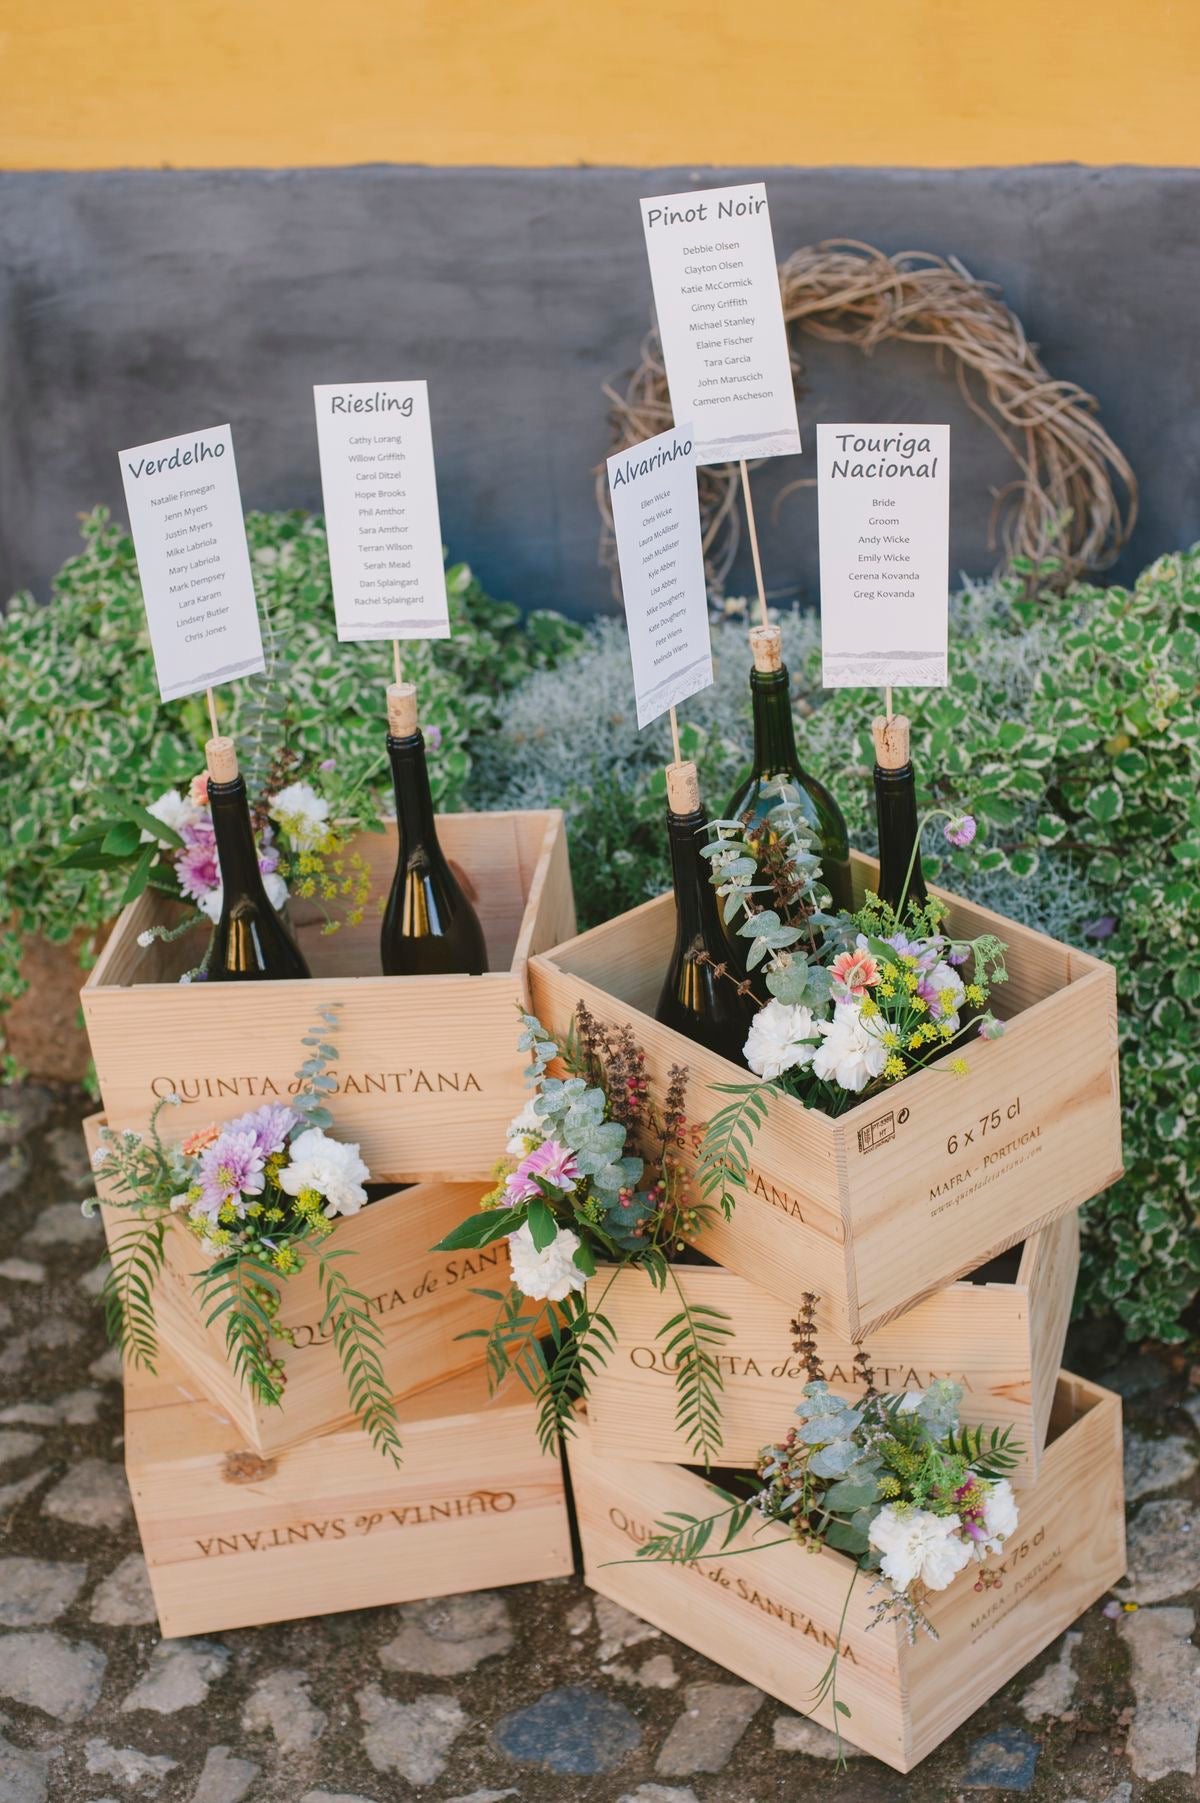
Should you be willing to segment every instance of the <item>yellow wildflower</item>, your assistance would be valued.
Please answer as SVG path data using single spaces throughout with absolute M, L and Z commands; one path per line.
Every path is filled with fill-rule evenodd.
M 886 1060 L 883 1073 L 886 1079 L 894 1080 L 903 1077 L 905 1073 L 905 1065 L 903 1059 L 898 1054 L 894 1054 Z
M 967 1062 L 963 1057 L 958 1057 L 951 1061 L 950 1068 L 953 1074 L 957 1077 L 965 1077 L 968 1073 L 968 1067 Z

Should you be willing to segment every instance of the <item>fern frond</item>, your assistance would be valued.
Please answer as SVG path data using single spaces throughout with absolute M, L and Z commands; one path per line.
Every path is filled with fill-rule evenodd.
M 110 1251 L 110 1266 L 100 1295 L 108 1338 L 134 1368 L 143 1368 L 156 1375 L 157 1344 L 153 1289 L 165 1261 L 165 1219 L 161 1216 L 154 1218 L 140 1218 L 116 1239 Z
M 713 1484 L 714 1492 L 727 1501 L 728 1506 L 705 1517 L 697 1517 L 682 1512 L 672 1511 L 655 1523 L 656 1532 L 637 1549 L 636 1559 L 647 1562 L 692 1563 L 704 1557 L 715 1557 L 726 1551 L 754 1513 L 753 1503 L 731 1496 Z M 716 1553 L 705 1552 L 722 1523 L 724 1528 Z
M 724 1341 L 734 1336 L 727 1314 L 709 1305 L 689 1303 L 673 1268 L 668 1269 L 680 1303 L 680 1311 L 660 1326 L 656 1338 L 664 1342 L 664 1355 L 675 1359 L 676 1427 L 685 1437 L 696 1462 L 710 1467 L 723 1445 L 720 1394 L 724 1387 L 717 1356 Z
M 335 1261 L 339 1254 L 328 1254 L 318 1259 L 319 1276 L 326 1303 L 321 1325 L 331 1327 L 333 1342 L 346 1379 L 349 1397 L 359 1423 L 371 1439 L 375 1449 L 398 1469 L 402 1462 L 402 1447 L 396 1410 L 382 1363 L 383 1332 L 371 1314 L 369 1298 L 352 1287 Z
M 755 1138 L 767 1116 L 771 1085 L 764 1081 L 748 1085 L 715 1085 L 715 1089 L 738 1098 L 719 1110 L 706 1124 L 697 1160 L 697 1177 L 702 1194 L 707 1197 L 718 1191 L 721 1209 L 728 1221 L 737 1200 L 731 1190 L 747 1186 L 750 1169 L 750 1156 Z
M 281 1367 L 270 1351 L 271 1319 L 262 1298 L 277 1302 L 279 1294 L 275 1270 L 251 1254 L 239 1252 L 222 1258 L 197 1278 L 197 1293 L 202 1306 L 209 1309 L 206 1326 L 223 1319 L 226 1350 L 235 1373 L 255 1400 L 273 1408 L 281 1405 L 283 1392 Z

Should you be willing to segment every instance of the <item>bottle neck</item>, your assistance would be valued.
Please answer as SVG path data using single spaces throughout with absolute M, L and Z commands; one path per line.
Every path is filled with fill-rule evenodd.
M 262 882 L 244 778 L 240 775 L 228 783 L 209 782 L 207 790 L 225 899 L 238 895 L 266 899 Z
M 751 671 L 751 686 L 754 728 L 754 763 L 759 774 L 800 770 L 795 741 L 790 692 L 790 681 L 786 665 L 770 672 Z
M 673 886 L 676 904 L 677 938 L 687 943 L 700 936 L 707 942 L 714 932 L 720 933 L 716 894 L 710 882 L 708 861 L 701 855 L 701 846 L 707 827 L 707 818 L 702 808 L 684 815 L 677 815 L 669 810 L 667 815 Z
M 402 841 L 411 846 L 419 843 L 432 848 L 437 842 L 432 799 L 422 734 L 419 730 L 409 737 L 398 738 L 388 734 L 387 745 L 392 772 L 398 828 Z
M 880 855 L 880 897 L 895 909 L 908 879 L 906 901 L 925 901 L 926 892 L 919 856 L 913 857 L 918 828 L 918 819 L 914 770 L 911 762 L 899 768 L 886 770 L 876 765 L 874 775 Z

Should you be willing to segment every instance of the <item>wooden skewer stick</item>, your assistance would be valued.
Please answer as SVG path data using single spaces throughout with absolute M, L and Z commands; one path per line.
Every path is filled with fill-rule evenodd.
M 677 765 L 682 762 L 679 729 L 676 708 L 672 705 L 669 710 L 669 717 L 672 736 L 673 750 L 673 762 Z
M 213 690 L 211 686 L 206 690 L 211 729 L 211 737 L 216 741 L 220 736 L 215 705 L 215 699 Z
M 753 503 L 746 460 L 742 459 L 740 463 L 740 474 L 755 573 L 761 619 L 759 624 L 768 625 L 769 619 Z
M 394 661 L 394 683 L 399 685 L 403 682 L 401 662 L 400 643 L 399 639 L 393 639 Z

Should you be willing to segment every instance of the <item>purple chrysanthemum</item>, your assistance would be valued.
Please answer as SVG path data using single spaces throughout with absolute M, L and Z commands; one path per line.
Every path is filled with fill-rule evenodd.
M 234 1132 L 227 1130 L 201 1154 L 197 1178 L 202 1193 L 196 1208 L 216 1222 L 223 1207 L 231 1204 L 240 1216 L 243 1212 L 243 1197 L 261 1194 L 263 1187 L 263 1159 L 256 1134 L 249 1131 Z
M 263 1161 L 284 1149 L 289 1134 L 302 1118 L 287 1105 L 267 1103 L 229 1123 L 225 1131 L 229 1133 L 250 1133 L 254 1136 Z
M 206 819 L 183 828 L 184 849 L 176 856 L 175 866 L 182 893 L 195 900 L 200 901 L 219 888 L 221 881 L 213 828 L 210 820 Z
M 977 826 L 974 818 L 969 813 L 947 819 L 944 829 L 944 835 L 948 842 L 956 848 L 963 849 L 970 845 L 976 836 Z

